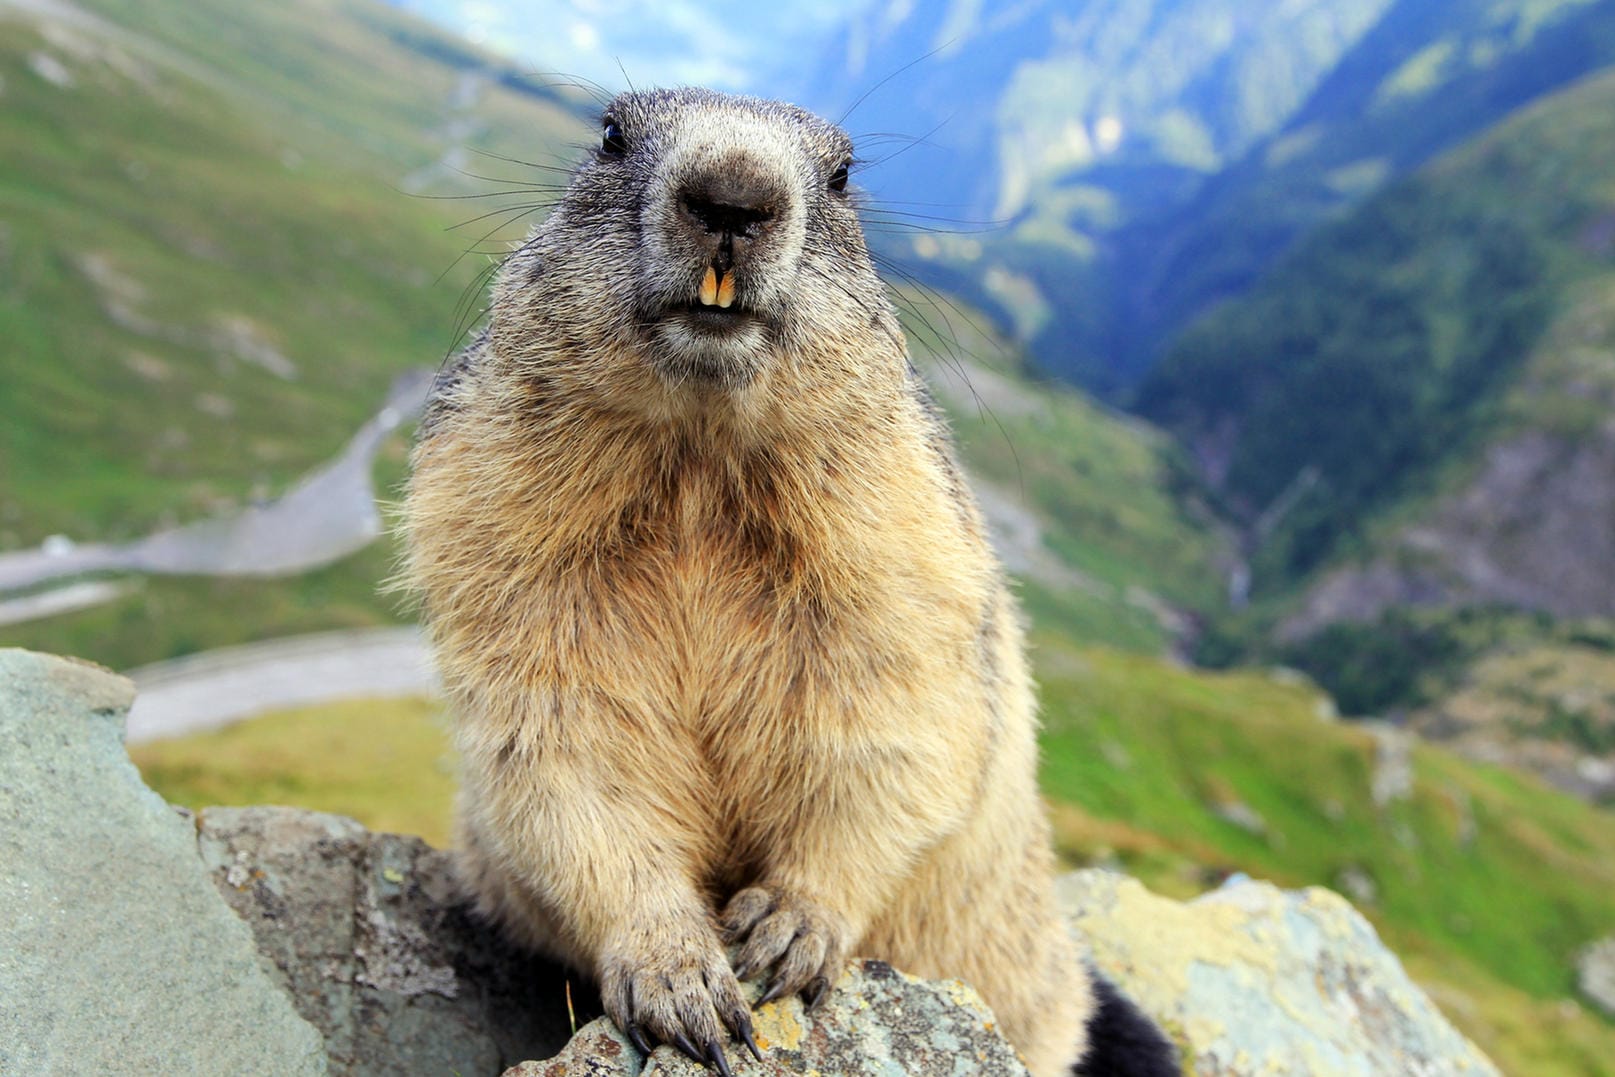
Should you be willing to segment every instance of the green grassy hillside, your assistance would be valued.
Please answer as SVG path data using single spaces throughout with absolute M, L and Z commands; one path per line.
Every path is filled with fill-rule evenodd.
M 1421 720 L 1418 728 L 1484 758 L 1507 756 L 1564 786 L 1606 799 L 1602 786 L 1575 778 L 1577 767 L 1615 761 L 1615 747 L 1579 703 L 1561 714 L 1530 701 L 1531 686 L 1516 686 L 1500 700 L 1490 668 L 1510 668 L 1540 648 L 1608 647 L 1615 606 L 1608 583 L 1615 571 L 1606 513 L 1615 495 L 1615 430 L 1607 421 L 1615 402 L 1615 204 L 1615 76 L 1603 73 L 1543 100 L 1313 235 L 1247 298 L 1227 304 L 1187 332 L 1144 385 L 1139 406 L 1182 437 L 1234 516 L 1245 521 L 1252 582 L 1250 608 L 1216 620 L 1198 643 L 1197 657 L 1210 664 L 1270 659 L 1308 671 L 1352 714 L 1447 714 L 1450 721 Z
M 405 192 L 454 193 L 497 188 L 433 166 L 463 140 L 509 156 L 543 154 L 573 130 L 574 105 L 558 92 L 514 92 L 436 37 L 377 4 L 329 0 L 247 7 L 218 3 L 120 4 L 108 0 L 90 17 L 63 20 L 0 10 L 0 223 L 0 412 L 7 417 L 0 434 L 0 547 L 31 544 L 56 531 L 82 539 L 119 537 L 275 490 L 334 451 L 380 403 L 392 375 L 442 356 L 453 342 L 457 301 L 484 259 L 455 260 L 486 229 L 448 230 L 498 204 L 429 200 Z M 472 157 L 511 176 L 542 174 Z
M 1316 691 L 1254 673 L 1215 675 L 1168 668 L 1153 659 L 1071 650 L 1046 642 L 1040 657 L 1045 700 L 1044 785 L 1056 808 L 1056 832 L 1070 858 L 1116 862 L 1161 892 L 1187 896 L 1230 869 L 1292 885 L 1321 884 L 1350 894 L 1419 979 L 1430 986 L 1448 1014 L 1511 1074 L 1604 1074 L 1615 1072 L 1615 1026 L 1573 1003 L 1573 953 L 1615 926 L 1615 833 L 1607 814 L 1508 770 L 1469 764 L 1437 748 L 1409 745 L 1410 778 L 1402 795 L 1377 804 L 1372 792 L 1380 748 L 1362 727 L 1321 720 Z
M 1200 659 L 1215 664 L 1260 657 L 1296 666 L 1315 676 L 1352 714 L 1387 714 L 1435 707 L 1508 656 L 1609 638 L 1615 563 L 1606 514 L 1615 494 L 1615 430 L 1607 421 L 1615 402 L 1615 218 L 1615 76 L 1606 72 L 1549 97 L 1433 163 L 1309 239 L 1249 296 L 1221 307 L 1186 333 L 1144 385 L 1139 406 L 1181 436 L 1234 515 L 1246 523 L 1253 583 L 1251 608 L 1217 621 L 1199 643 Z M 1508 752 L 1547 775 L 1572 771 L 1558 749 L 1571 747 L 1590 760 L 1615 758 L 1615 745 L 1576 742 L 1570 724 L 1548 725 L 1528 708 L 1459 739 L 1477 753 Z
M 1219 567 L 1227 546 L 1180 450 L 1161 432 L 1097 403 L 1077 389 L 1028 377 L 1023 356 L 979 316 L 939 294 L 904 288 L 896 292 L 912 349 L 945 411 L 988 514 L 1006 503 L 1023 507 L 1026 524 L 1037 531 L 1036 553 L 1029 557 L 1016 540 L 1001 544 L 1010 568 L 1023 581 L 1022 600 L 1036 620 L 1077 640 L 1154 653 L 1169 645 L 1180 630 L 1178 611 L 1207 609 L 1219 601 Z
M 198 809 L 215 805 L 283 804 L 350 816 L 377 830 L 418 835 L 440 848 L 451 844 L 451 811 L 456 784 L 446 716 L 440 703 L 416 699 L 397 700 L 355 700 L 268 715 L 211 732 L 136 746 L 129 752 L 148 782 L 171 802 Z

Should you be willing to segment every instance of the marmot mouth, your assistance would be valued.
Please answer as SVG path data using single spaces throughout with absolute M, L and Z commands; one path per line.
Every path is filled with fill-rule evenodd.
M 694 331 L 716 335 L 727 335 L 738 331 L 744 327 L 759 320 L 754 313 L 738 306 L 722 307 L 706 305 L 696 302 L 673 305 L 667 309 L 666 316 L 675 317 Z

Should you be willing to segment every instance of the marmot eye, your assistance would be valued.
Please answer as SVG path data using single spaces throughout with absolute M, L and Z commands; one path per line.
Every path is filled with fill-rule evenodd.
M 607 117 L 602 122 L 602 151 L 613 156 L 623 156 L 627 150 L 626 140 L 615 118 Z
M 849 164 L 843 163 L 832 173 L 828 181 L 829 189 L 836 192 L 842 192 L 846 190 L 849 178 Z

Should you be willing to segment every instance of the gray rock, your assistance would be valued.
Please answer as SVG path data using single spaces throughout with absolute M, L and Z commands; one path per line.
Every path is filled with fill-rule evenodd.
M 1447 1022 L 1346 899 L 1319 887 L 1288 893 L 1266 883 L 1241 879 L 1186 904 L 1158 897 L 1133 880 L 1105 871 L 1083 871 L 1061 879 L 1061 894 L 1096 965 L 1189 1050 L 1193 1072 L 1228 1077 L 1282 1074 L 1425 1077 L 1496 1077 L 1498 1069 Z
M 0 1073 L 318 1074 L 326 1071 L 321 1035 L 298 1015 L 257 954 L 251 931 L 222 903 L 197 862 L 195 831 L 142 783 L 122 747 L 122 722 L 134 694 L 129 682 L 96 666 L 11 649 L 0 651 Z
M 551 1054 L 565 1045 L 572 1034 L 567 1015 L 568 974 L 562 968 L 519 952 L 470 915 L 454 885 L 449 855 L 415 838 L 373 833 L 343 817 L 286 808 L 206 808 L 198 818 L 202 857 L 226 901 L 248 923 L 300 1012 L 324 1033 L 332 1073 L 492 1075 L 521 1060 Z M 572 983 L 573 1007 L 587 1019 L 601 1012 L 590 988 Z
M 513 1075 L 711 1075 L 665 1046 L 645 1060 L 603 1019 L 571 1032 L 600 1013 L 598 999 L 559 968 L 520 953 L 469 915 L 453 884 L 448 855 L 411 838 L 372 834 L 351 820 L 288 808 L 208 809 L 194 818 L 170 808 L 144 787 L 121 746 L 121 724 L 132 697 L 129 682 L 84 663 L 0 650 L 0 1074 L 73 1073 L 256 1074 L 493 1074 L 526 1058 Z M 1246 880 L 1185 904 L 1158 898 L 1123 876 L 1089 870 L 1062 880 L 1063 895 L 1095 963 L 1169 1030 L 1199 1074 L 1495 1075 L 1496 1068 L 1448 1024 L 1345 899 L 1319 889 L 1290 893 Z M 813 1015 L 793 999 L 760 1008 L 755 1017 L 763 1064 L 731 1051 L 736 1074 L 1025 1075 L 976 993 L 958 981 L 924 983 L 876 961 L 861 961 Z M 1610 983 L 1615 942 L 1607 940 L 1583 956 L 1581 987 L 1596 1002 Z
M 763 1006 L 754 1012 L 755 1032 L 764 1060 L 755 1062 L 743 1049 L 726 1052 L 737 1077 L 813 1073 L 843 1077 L 1026 1077 L 1027 1070 L 999 1032 L 989 1009 L 972 988 L 958 980 L 927 982 L 897 971 L 882 961 L 856 961 L 818 1009 L 808 1014 L 796 997 Z M 669 1046 L 658 1047 L 648 1060 L 632 1047 L 609 1020 L 601 1019 L 582 1029 L 562 1053 L 545 1061 L 530 1061 L 506 1071 L 505 1077 L 651 1077 L 712 1077 L 712 1070 L 691 1061 Z
M 1408 730 L 1383 722 L 1364 722 L 1362 726 L 1369 730 L 1375 740 L 1375 761 L 1371 779 L 1371 796 L 1376 807 L 1383 808 L 1397 802 L 1407 800 L 1413 794 L 1414 780 L 1412 760 L 1414 737 Z
M 1600 940 L 1585 948 L 1577 957 L 1577 984 L 1582 994 L 1607 1016 L 1615 1019 L 1615 935 Z

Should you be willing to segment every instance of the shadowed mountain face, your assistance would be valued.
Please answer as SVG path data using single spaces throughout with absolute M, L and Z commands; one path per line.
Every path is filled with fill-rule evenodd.
M 1207 183 L 1183 207 L 1158 219 L 1139 219 L 1115 238 L 1115 273 L 1126 284 L 1118 294 L 1124 351 L 1119 358 L 1135 376 L 1146 371 L 1175 334 L 1216 303 L 1245 293 L 1282 255 L 1315 228 L 1396 178 L 1497 123 L 1514 111 L 1615 61 L 1615 4 L 1605 2 L 1531 3 L 1430 3 L 1426 0 L 1399 0 L 1346 53 L 1300 109 L 1250 153 Z
M 1615 72 L 1603 71 L 1538 100 L 1308 236 L 1249 293 L 1220 307 L 1181 336 L 1141 386 L 1139 408 L 1179 436 L 1231 515 L 1242 521 L 1250 607 L 1220 620 L 1198 652 L 1204 661 L 1273 659 L 1308 671 L 1352 714 L 1411 714 L 1418 729 L 1482 759 L 1529 767 L 1577 794 L 1605 802 L 1615 795 L 1615 741 L 1604 705 L 1615 647 L 1615 312 Z
M 1001 10 L 991 6 L 930 4 L 874 10 L 848 25 L 830 49 L 801 96 L 834 115 L 853 107 L 847 122 L 856 129 L 925 139 L 884 168 L 886 184 L 974 216 L 1011 217 L 1035 209 L 1041 197 L 1082 178 L 1120 200 L 1125 217 L 1173 199 L 1173 191 L 1227 164 L 1283 122 L 1385 5 L 1387 0 L 1240 5 L 1223 0 L 1094 0 L 1076 5 L 1045 0 Z
M 1613 578 L 1607 511 L 1615 492 L 1603 478 L 1611 361 L 1608 322 L 1615 267 L 1606 233 L 1615 208 L 1606 178 L 1615 166 L 1615 75 L 1605 74 L 1550 97 L 1311 236 L 1246 298 L 1226 305 L 1180 339 L 1141 389 L 1139 408 L 1178 433 L 1234 507 L 1251 520 L 1296 493 L 1267 535 L 1256 564 L 1258 586 L 1280 591 L 1332 559 L 1349 540 L 1382 551 L 1405 585 L 1362 589 L 1353 618 L 1372 617 L 1387 605 L 1423 600 L 1502 602 L 1568 614 L 1615 614 L 1610 590 L 1593 582 Z M 1401 522 L 1372 523 L 1395 508 Z
M 845 30 L 800 96 L 835 116 L 869 90 L 847 120 L 852 130 L 869 134 L 867 184 L 891 207 L 962 221 L 967 234 L 895 239 L 891 249 L 930 278 L 968 291 L 1029 341 L 1041 366 L 1107 394 L 1125 395 L 1174 336 L 1216 302 L 1243 293 L 1309 229 L 1523 105 L 1615 59 L 1615 4 L 1582 0 L 1434 3 L 1424 0 L 1248 5 L 1216 0 L 1024 4 L 1009 11 L 932 3 L 874 11 Z
M 891 237 L 888 250 L 925 276 L 993 309 L 1033 348 L 1041 366 L 1105 392 L 1122 384 L 1110 360 L 1117 299 L 1109 237 L 1134 222 L 1159 218 L 1186 203 L 1204 183 L 1281 125 L 1385 6 L 1385 0 L 1247 6 L 1226 0 L 1060 3 L 1049 1 L 1010 7 L 930 4 L 875 10 L 848 26 L 798 96 L 834 117 L 844 113 L 869 165 L 859 178 L 896 220 L 912 220 L 926 235 Z

